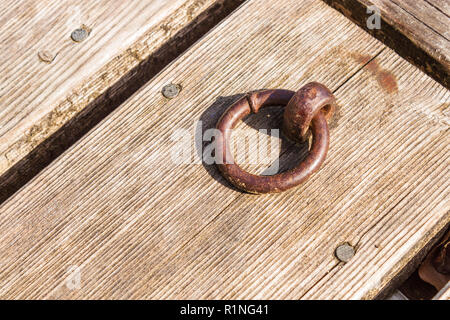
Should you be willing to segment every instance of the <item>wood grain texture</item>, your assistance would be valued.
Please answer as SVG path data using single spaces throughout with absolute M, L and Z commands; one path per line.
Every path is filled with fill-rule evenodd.
M 439 300 L 448 301 L 450 301 L 450 288 L 447 288 L 446 292 L 442 293 L 442 294 L 439 298 Z
M 443 300 L 450 301 L 450 283 L 449 283 L 432 299 L 435 300 Z
M 448 16 L 450 16 L 450 2 L 441 0 L 425 0 L 427 3 L 433 6 L 439 11 L 443 13 Z
M 450 16 L 450 2 L 446 1 L 438 0 L 424 0 L 427 2 L 438 10 L 445 14 L 445 15 Z
M 0 5 L 0 65 L 2 72 L 0 89 L 0 201 L 5 199 L 87 131 L 123 100 L 193 43 L 222 18 L 224 13 L 231 11 L 243 1 L 236 0 L 181 0 L 171 1 L 153 0 L 137 1 L 127 0 L 77 1 L 27 1 L 3 1 Z M 73 42 L 70 37 L 72 31 L 83 26 L 90 30 L 89 38 L 80 43 Z M 41 61 L 38 56 L 42 51 L 55 58 L 49 63 Z
M 449 2 L 444 0 L 323 0 L 350 18 L 373 35 L 437 80 L 450 89 L 450 30 L 448 26 L 450 25 Z M 369 30 L 367 20 L 373 13 L 368 13 L 366 9 L 374 5 L 380 10 L 382 19 L 381 29 Z
M 448 165 L 449 92 L 444 88 L 319 0 L 262 1 L 250 0 L 134 95 L 0 207 L 0 296 L 4 298 L 191 298 L 257 298 L 272 299 L 327 298 L 373 298 L 397 275 L 411 258 L 450 221 L 448 200 L 450 191 Z M 222 112 L 244 92 L 264 88 L 296 89 L 312 80 L 323 83 L 335 92 L 340 109 L 332 124 L 330 152 L 323 168 L 301 187 L 284 194 L 257 196 L 240 193 L 227 184 L 215 167 L 203 163 L 173 164 L 171 154 L 184 147 L 172 138 L 176 129 L 195 130 L 195 121 L 202 120 L 201 131 L 214 127 Z M 277 127 L 280 114 L 273 110 L 269 119 L 264 113 L 241 123 L 240 128 Z M 280 152 L 281 169 L 297 164 L 305 153 L 304 149 L 287 144 Z M 341 264 L 334 256 L 334 249 L 344 241 L 354 245 L 357 253 L 349 263 Z M 159 91 L 169 82 L 180 84 L 183 90 L 176 99 L 166 100 Z M 75 288 L 69 285 L 74 266 L 80 273 L 80 286 Z M 256 173 L 264 168 L 245 165 Z M 191 160 L 199 160 L 194 147 Z M 255 146 L 249 146 L 248 154 L 255 153 Z M 188 144 L 197 145 L 187 134 Z

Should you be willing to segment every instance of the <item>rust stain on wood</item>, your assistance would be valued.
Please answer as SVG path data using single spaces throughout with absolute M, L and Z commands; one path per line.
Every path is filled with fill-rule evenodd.
M 446 1 L 434 0 L 433 4 L 428 1 L 373 0 L 323 0 L 371 34 L 422 70 L 427 73 L 448 88 L 450 79 L 449 75 L 450 65 L 449 49 L 450 45 L 448 27 L 450 17 L 447 12 L 448 8 Z M 368 28 L 368 18 L 373 16 L 369 9 L 374 5 L 380 10 L 381 16 L 380 22 L 381 28 Z
M 367 64 L 373 57 L 369 55 L 360 54 L 358 53 L 353 53 L 351 56 L 358 62 L 362 64 L 363 65 Z
M 362 64 L 365 64 L 364 68 L 369 71 L 375 76 L 377 81 L 382 89 L 388 93 L 391 94 L 398 92 L 398 86 L 396 77 L 389 70 L 385 70 L 380 67 L 377 58 L 371 61 L 372 57 L 368 55 L 361 55 L 356 53 L 351 55 L 355 60 Z

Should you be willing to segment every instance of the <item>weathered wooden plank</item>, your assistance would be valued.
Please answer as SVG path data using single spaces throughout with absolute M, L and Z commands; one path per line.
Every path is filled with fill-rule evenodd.
M 187 0 L 165 1 L 154 0 L 136 1 L 131 0 L 71 1 L 27 1 L 2 1 L 0 5 L 0 67 L 2 71 L 0 88 L 0 201 L 5 199 L 87 131 L 139 87 L 198 39 L 223 17 L 240 4 L 244 0 Z M 91 32 L 87 39 L 79 43 L 72 41 L 70 32 L 83 26 Z M 40 60 L 45 55 L 47 62 Z
M 448 16 L 450 16 L 450 2 L 441 0 L 425 0 L 427 3 L 433 6 L 439 11 L 443 13 Z
M 419 67 L 448 88 L 450 88 L 450 34 L 449 27 L 450 23 L 449 4 L 446 0 L 332 0 L 323 0 L 350 18 L 411 62 Z M 381 12 L 381 28 L 369 29 L 367 21 L 374 11 L 367 11 L 371 6 L 376 6 Z
M 145 86 L 0 207 L 0 295 L 6 298 L 298 298 L 372 298 L 401 270 L 405 263 L 450 221 L 448 213 L 448 114 L 449 92 L 319 0 L 253 1 L 248 2 Z M 184 147 L 172 138 L 176 129 L 192 129 L 196 120 L 203 120 L 202 131 L 214 126 L 221 114 L 240 93 L 260 88 L 296 88 L 311 80 L 321 81 L 335 92 L 340 106 L 339 116 L 333 121 L 330 152 L 323 169 L 302 187 L 283 194 L 258 196 L 243 194 L 231 188 L 213 166 L 198 164 L 174 164 L 170 156 Z M 356 255 L 348 264 L 340 264 L 333 255 L 334 249 L 345 241 L 356 246 Z M 292 145 L 281 150 L 282 169 L 299 161 L 298 149 Z M 180 84 L 183 89 L 177 99 L 167 100 L 159 92 L 169 82 Z M 247 121 L 249 127 L 278 126 L 277 121 L 266 123 L 264 115 Z M 73 283 L 73 270 L 79 271 L 80 286 Z
M 390 2 L 393 3 L 406 14 L 408 14 L 410 20 L 414 19 L 423 25 L 422 28 L 426 28 L 430 29 L 437 35 L 449 41 L 450 37 L 450 28 L 449 30 L 450 17 L 438 8 L 444 6 L 445 1 L 441 1 L 438 7 L 432 5 L 425 0 L 420 1 L 402 0 L 395 0 Z
M 442 292 L 438 298 L 438 300 L 449 301 L 450 301 L 450 287 L 448 287 L 447 286 L 446 291 Z
M 376 79 L 371 79 L 373 65 L 368 65 L 365 74 L 352 79 L 337 92 L 345 112 L 332 136 L 335 142 L 325 168 L 299 190 L 275 196 L 261 197 L 243 195 L 229 204 L 217 218 L 180 250 L 157 266 L 141 283 L 141 289 L 134 297 L 159 298 L 193 296 L 200 298 L 323 298 L 372 298 L 411 258 L 429 239 L 448 222 L 446 199 L 449 191 L 448 183 L 440 176 L 446 172 L 448 152 L 446 138 L 442 136 L 445 126 L 431 133 L 428 125 L 420 125 L 423 116 L 408 110 L 412 104 L 420 109 L 434 105 L 438 113 L 438 104 L 416 100 L 408 83 L 420 75 L 406 63 L 390 52 L 384 52 L 377 58 L 379 70 L 389 70 L 401 81 L 397 84 L 402 88 L 394 98 L 379 91 Z M 333 256 L 334 249 L 342 242 L 349 242 L 357 248 L 357 255 L 351 263 L 342 266 Z M 420 92 L 429 100 L 434 93 L 450 98 L 445 91 L 422 79 Z M 171 277 L 159 279 L 167 266 L 172 265 Z M 399 101 L 403 92 L 415 101 Z M 423 191 L 423 187 L 433 189 L 430 193 Z M 206 279 L 200 282 L 194 279 Z
M 432 299 L 435 300 L 450 300 L 450 282 Z

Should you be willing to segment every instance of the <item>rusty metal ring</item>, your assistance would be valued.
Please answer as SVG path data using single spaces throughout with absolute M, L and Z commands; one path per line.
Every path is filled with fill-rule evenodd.
M 276 193 L 284 191 L 299 185 L 320 168 L 326 158 L 329 145 L 329 130 L 327 121 L 333 115 L 336 105 L 335 96 L 322 84 L 313 82 L 306 85 L 296 92 L 280 89 L 259 91 L 250 93 L 236 102 L 222 115 L 217 124 L 217 128 L 221 133 L 216 139 L 216 155 L 218 151 L 221 158 L 216 164 L 225 178 L 239 189 L 255 194 Z M 286 105 L 284 113 L 282 130 L 288 139 L 298 142 L 305 141 L 310 127 L 312 135 L 312 144 L 308 155 L 305 160 L 293 169 L 271 176 L 260 176 L 248 173 L 235 164 L 228 142 L 231 135 L 231 131 L 240 120 L 252 113 L 256 113 L 264 106 Z

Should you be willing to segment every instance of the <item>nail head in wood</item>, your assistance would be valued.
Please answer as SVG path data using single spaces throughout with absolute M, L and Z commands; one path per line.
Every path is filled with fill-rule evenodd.
M 181 90 L 181 89 L 180 85 L 172 84 L 173 83 L 166 85 L 162 88 L 162 92 L 163 96 L 169 99 L 173 99 L 173 98 L 177 97 Z
M 336 257 L 342 262 L 349 262 L 351 259 L 355 254 L 355 250 L 353 246 L 352 246 L 348 243 L 344 243 L 336 248 L 335 253 Z
M 77 28 L 79 29 L 75 29 L 71 34 L 71 39 L 76 42 L 81 42 L 85 40 L 88 37 L 89 33 L 86 29 L 82 28 Z

